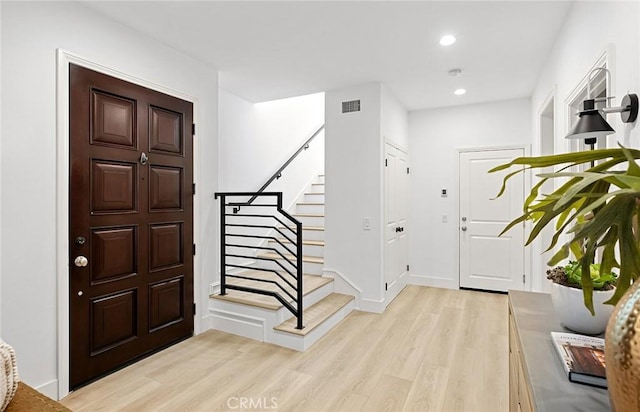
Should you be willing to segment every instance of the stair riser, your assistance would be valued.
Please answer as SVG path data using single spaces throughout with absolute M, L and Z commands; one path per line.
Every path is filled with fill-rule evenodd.
M 303 273 L 307 274 L 322 275 L 322 269 L 324 265 L 320 263 L 303 262 Z M 253 266 L 264 268 L 278 270 L 283 270 L 283 268 L 276 263 L 272 261 L 261 261 Z M 281 260 L 282 265 L 290 271 L 295 273 L 293 268 L 286 262 Z
M 303 245 L 303 256 L 324 257 L 324 247 L 315 245 Z M 285 250 L 279 245 L 275 242 L 272 241 L 268 243 L 268 247 L 276 248 L 281 251 Z M 295 245 L 287 244 L 288 247 L 294 251 L 295 251 Z
M 320 175 L 319 174 L 317 183 L 321 183 L 324 184 L 325 182 L 325 177 L 324 175 Z
M 324 230 L 303 230 L 303 240 L 315 240 L 324 241 Z M 291 233 L 287 230 L 281 228 L 280 231 L 284 233 L 293 240 L 296 240 Z M 276 237 L 282 237 L 282 234 L 277 232 L 273 234 Z
M 308 204 L 300 203 L 296 205 L 296 213 L 305 214 L 319 214 L 323 215 L 324 213 L 324 205 L 322 204 Z
M 324 203 L 325 201 L 325 196 L 324 194 L 316 193 L 305 193 L 304 196 L 304 202 L 317 203 Z
M 304 230 L 303 233 L 303 240 L 313 240 L 324 241 L 325 230 Z
M 325 188 L 324 184 L 312 184 L 310 189 L 311 193 L 323 193 L 325 192 Z
M 304 351 L 306 350 L 323 336 L 327 334 L 330 330 L 336 326 L 354 310 L 355 306 L 355 300 L 353 300 L 346 305 L 327 319 L 319 326 L 310 333 L 304 337 L 295 335 L 288 333 L 275 330 L 271 333 L 267 330 L 267 340 L 277 345 L 300 351 Z
M 325 220 L 324 216 L 320 217 L 312 216 L 306 216 L 294 215 L 294 219 L 295 218 L 302 222 L 303 226 L 320 227 L 324 227 Z

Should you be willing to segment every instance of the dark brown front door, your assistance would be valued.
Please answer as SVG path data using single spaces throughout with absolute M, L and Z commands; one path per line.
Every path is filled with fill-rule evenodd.
M 170 96 L 74 65 L 70 65 L 70 225 L 69 229 L 70 291 L 70 387 L 74 388 L 146 354 L 193 334 L 193 239 L 192 104 Z

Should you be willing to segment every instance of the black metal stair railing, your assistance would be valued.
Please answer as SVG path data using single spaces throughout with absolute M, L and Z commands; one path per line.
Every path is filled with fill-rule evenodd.
M 220 216 L 221 244 L 220 263 L 220 295 L 226 295 L 228 289 L 274 297 L 297 318 L 297 329 L 303 329 L 302 224 L 282 208 L 282 192 L 224 192 L 215 194 L 215 198 L 221 200 Z M 257 277 L 248 271 L 256 271 L 267 274 L 266 278 Z M 275 247 L 263 246 L 264 241 L 272 241 L 276 243 Z M 251 202 L 237 202 L 238 198 L 252 198 Z M 246 208 L 241 215 L 237 209 L 239 203 Z M 274 255 L 260 256 L 258 252 L 270 252 Z M 246 261 L 254 262 L 247 265 Z M 278 235 L 271 235 L 275 231 Z

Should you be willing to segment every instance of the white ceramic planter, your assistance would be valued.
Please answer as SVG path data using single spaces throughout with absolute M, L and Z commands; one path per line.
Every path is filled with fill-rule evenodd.
M 602 333 L 606 328 L 610 316 L 614 308 L 612 305 L 605 305 L 604 302 L 608 300 L 613 296 L 615 289 L 604 291 L 593 291 L 593 297 L 595 316 L 592 316 L 584 304 L 583 293 L 581 289 L 572 288 L 553 283 L 551 284 L 551 296 L 555 312 L 563 326 L 575 332 L 585 334 L 594 335 Z

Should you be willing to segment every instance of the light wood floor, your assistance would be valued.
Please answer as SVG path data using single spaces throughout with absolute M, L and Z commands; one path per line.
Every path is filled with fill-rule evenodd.
M 70 394 L 61 402 L 75 411 L 206 411 L 235 410 L 318 411 L 430 411 L 499 412 L 508 410 L 508 356 L 507 299 L 505 295 L 408 286 L 382 314 L 354 312 L 310 349 L 303 353 L 216 331 L 209 331 L 183 342 Z

